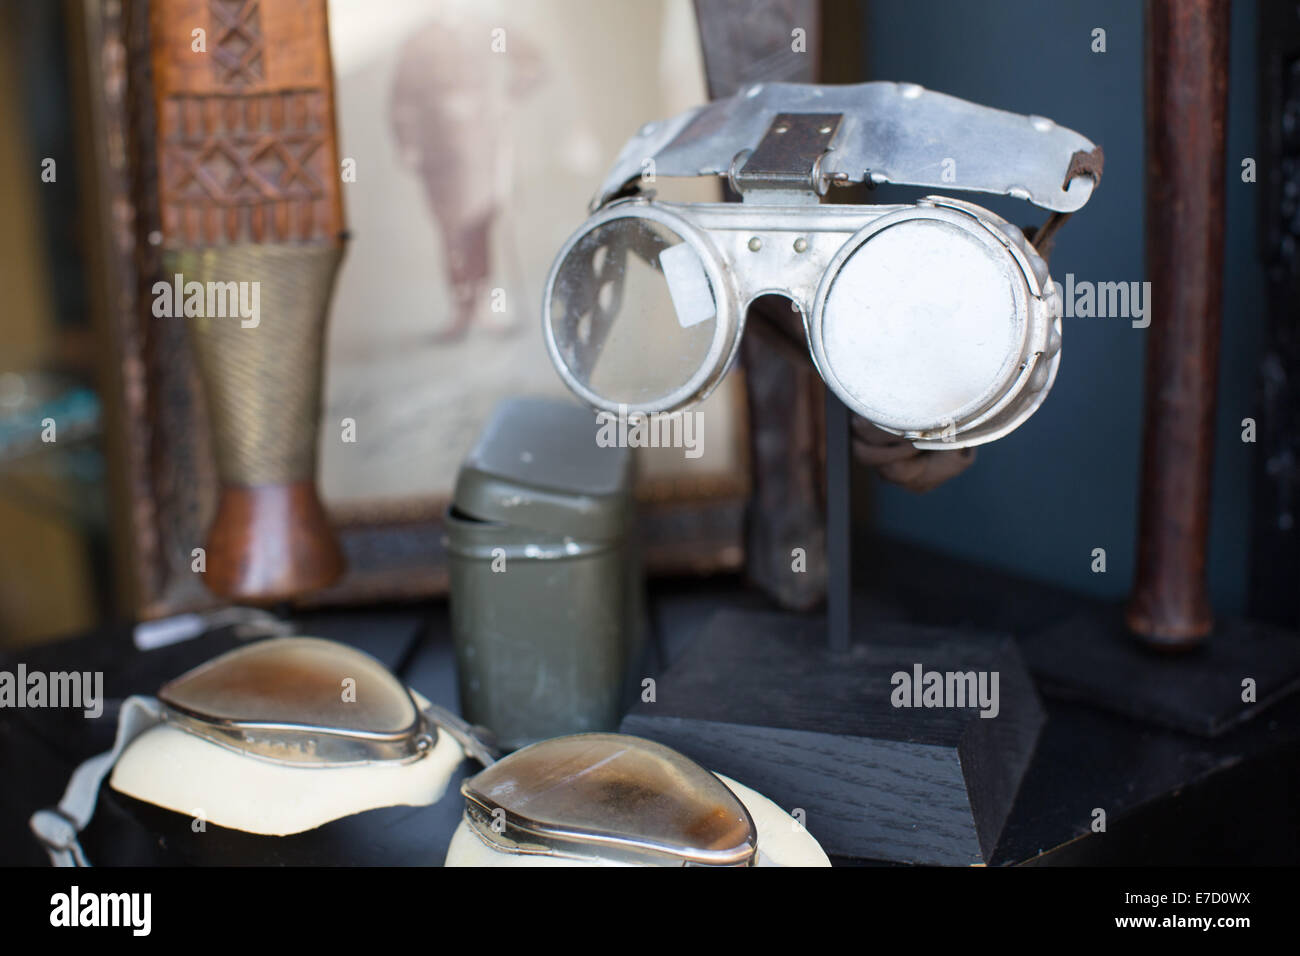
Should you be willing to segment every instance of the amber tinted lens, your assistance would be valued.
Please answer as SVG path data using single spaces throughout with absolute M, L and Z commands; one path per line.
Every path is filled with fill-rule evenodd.
M 356 649 L 330 641 L 311 638 L 278 638 L 262 641 L 222 655 L 168 683 L 158 694 L 162 702 L 210 721 L 287 724 L 372 734 L 395 734 L 409 730 L 418 717 L 410 694 L 382 664 Z
M 613 734 L 585 734 L 552 739 L 522 749 L 475 776 L 464 785 L 464 794 L 485 808 L 505 810 L 507 821 L 526 831 L 565 836 L 592 844 L 594 855 L 600 843 L 676 854 L 694 863 L 741 864 L 751 857 L 757 839 L 750 816 L 737 798 L 712 774 L 670 748 L 639 738 Z

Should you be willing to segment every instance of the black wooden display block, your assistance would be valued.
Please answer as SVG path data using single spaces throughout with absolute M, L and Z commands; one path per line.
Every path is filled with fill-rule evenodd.
M 1120 608 L 1078 614 L 1031 637 L 1024 643 L 1025 658 L 1046 694 L 1063 699 L 1080 700 L 1138 720 L 1205 737 L 1214 737 L 1258 713 L 1300 687 L 1300 634 L 1268 625 L 1233 619 L 1217 620 L 1215 630 L 1198 649 L 1176 653 L 1149 649 L 1126 630 Z M 1254 679 L 1254 701 L 1243 700 L 1246 678 Z
M 621 730 L 671 745 L 707 767 L 758 790 L 789 811 L 803 810 L 806 826 L 831 856 L 897 862 L 965 865 L 982 863 L 992 858 L 1044 719 L 1043 709 L 1013 642 L 1002 634 L 858 621 L 856 643 L 843 655 L 827 650 L 824 618 L 756 611 L 726 611 L 716 614 L 680 658 L 657 681 L 655 702 L 640 702 L 622 721 Z M 891 700 L 904 692 L 892 679 L 899 671 L 912 677 L 918 664 L 924 672 L 997 674 L 997 716 L 981 718 L 979 707 L 896 707 Z

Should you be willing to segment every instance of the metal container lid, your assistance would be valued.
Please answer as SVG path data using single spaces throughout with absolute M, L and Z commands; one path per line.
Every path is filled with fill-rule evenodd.
M 512 398 L 500 402 L 460 470 L 453 499 L 455 509 L 467 518 L 584 540 L 609 540 L 623 536 L 630 518 L 633 460 L 629 449 L 597 445 L 598 424 L 592 410 L 568 401 L 533 398 Z

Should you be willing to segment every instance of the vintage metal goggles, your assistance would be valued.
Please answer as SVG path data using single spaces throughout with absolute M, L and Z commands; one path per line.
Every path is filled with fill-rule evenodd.
M 787 296 L 801 315 L 811 357 L 827 385 L 853 412 L 921 447 L 961 447 L 990 441 L 1016 428 L 1043 402 L 1059 366 L 1061 298 L 1042 257 L 1017 226 L 972 203 L 936 196 L 908 205 L 819 205 L 829 185 L 868 181 L 1006 194 L 1053 211 L 1051 231 L 1087 201 L 1100 174 L 1100 151 L 1085 138 L 1048 120 L 989 109 L 906 84 L 868 83 L 853 87 L 765 84 L 642 130 L 625 148 L 593 204 L 593 216 L 562 246 L 548 278 L 543 306 L 544 337 L 553 363 L 570 389 L 592 407 L 618 413 L 672 413 L 705 398 L 735 361 L 749 305 L 767 293 Z M 668 203 L 637 193 L 646 169 L 656 176 L 725 175 L 743 203 Z
M 37 811 L 30 824 L 56 865 L 86 865 L 77 836 L 92 817 L 102 781 L 112 770 L 114 789 L 184 814 L 204 806 L 207 822 L 251 832 L 278 835 L 299 832 L 351 813 L 397 804 L 426 805 L 441 797 L 450 776 L 466 754 L 488 765 L 496 758 L 488 735 L 440 707 L 418 698 L 374 658 L 349 646 L 317 638 L 283 637 L 260 641 L 219 656 L 164 685 L 157 697 L 133 696 L 123 702 L 114 749 L 89 760 L 76 770 L 57 809 Z

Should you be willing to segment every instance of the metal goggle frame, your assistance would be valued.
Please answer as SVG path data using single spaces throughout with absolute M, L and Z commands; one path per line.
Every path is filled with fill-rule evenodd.
M 676 751 L 653 741 L 621 734 L 589 733 L 549 739 L 514 752 L 461 784 L 466 804 L 463 818 L 471 833 L 493 850 L 509 854 L 662 866 L 748 866 L 754 863 L 758 838 L 755 824 L 744 804 L 714 775 Z
M 871 83 L 840 88 L 773 83 L 646 128 L 628 144 L 594 202 L 594 215 L 562 246 L 548 279 L 543 308 L 544 337 L 553 363 L 570 389 L 592 407 L 620 413 L 672 413 L 700 401 L 721 381 L 736 357 L 749 304 L 764 294 L 784 294 L 801 314 L 811 358 L 828 386 L 855 413 L 921 447 L 961 447 L 995 440 L 1021 424 L 1044 400 L 1059 366 L 1061 300 L 1043 259 L 1018 228 L 973 203 L 932 196 L 911 205 L 819 205 L 829 184 L 870 181 L 1005 193 L 1055 211 L 1055 226 L 1087 200 L 1100 173 L 1100 152 L 1088 140 L 1041 117 L 1017 116 L 906 85 Z M 657 176 L 725 175 L 743 203 L 668 203 L 629 193 L 640 170 L 652 168 Z
M 432 747 L 439 727 L 457 740 L 468 755 L 487 765 L 497 756 L 483 728 L 475 728 L 437 704 L 418 705 L 408 688 L 379 662 L 355 648 L 329 640 L 304 637 L 281 637 L 255 643 L 219 656 L 166 684 L 158 693 L 164 720 L 184 731 L 249 757 L 294 766 L 353 766 L 379 762 L 417 760 Z M 356 689 L 354 700 L 347 700 L 340 691 L 349 680 Z

